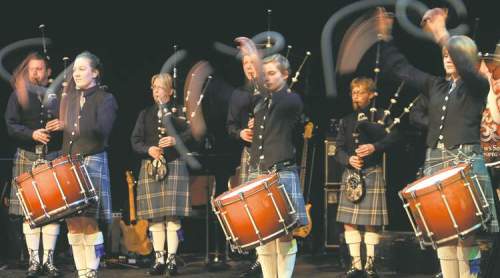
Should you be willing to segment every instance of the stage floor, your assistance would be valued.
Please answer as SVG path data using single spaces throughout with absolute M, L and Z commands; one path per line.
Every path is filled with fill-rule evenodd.
M 330 254 L 324 254 L 322 255 L 300 255 L 297 260 L 294 277 L 315 278 L 321 278 L 344 277 L 344 272 L 340 262 L 337 256 Z M 241 261 L 228 260 L 228 268 L 224 270 L 213 270 L 211 271 L 207 268 L 203 257 L 186 255 L 182 257 L 185 259 L 185 266 L 179 268 L 179 277 L 198 277 L 196 278 L 207 277 L 221 278 L 228 277 L 238 277 L 243 270 L 245 270 L 250 261 L 243 260 Z M 147 273 L 147 268 L 140 268 L 136 269 L 125 267 L 116 268 L 110 265 L 103 267 L 99 270 L 99 277 L 118 277 L 122 278 L 131 277 L 148 277 Z M 409 274 L 399 273 L 386 269 L 382 269 L 379 273 L 381 277 L 416 278 L 432 277 L 434 275 L 428 274 Z M 25 270 L 18 266 L 13 268 L 9 267 L 0 271 L 0 277 L 25 277 Z M 75 277 L 74 268 L 68 261 L 63 264 L 58 263 L 64 273 L 63 277 Z

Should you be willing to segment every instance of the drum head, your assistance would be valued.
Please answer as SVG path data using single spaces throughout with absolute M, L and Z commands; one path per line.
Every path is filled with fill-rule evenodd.
M 408 186 L 404 189 L 404 193 L 409 193 L 415 191 L 420 190 L 444 181 L 457 174 L 461 171 L 463 171 L 468 167 L 464 163 L 454 167 L 449 167 L 442 170 L 430 176 L 425 177 L 416 181 Z
M 236 196 L 241 193 L 248 192 L 253 189 L 257 187 L 267 181 L 270 181 L 277 174 L 269 174 L 267 175 L 263 175 L 236 187 L 220 196 L 220 200 L 223 200 L 235 197 Z

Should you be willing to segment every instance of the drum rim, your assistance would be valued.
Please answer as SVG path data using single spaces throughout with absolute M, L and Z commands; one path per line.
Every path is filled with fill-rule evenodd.
M 282 234 L 286 234 L 286 231 L 284 227 L 276 232 L 267 236 L 262 239 L 263 244 L 267 243 L 273 240 L 282 236 Z M 235 242 L 231 239 L 231 244 L 235 245 L 238 249 L 239 248 L 243 250 L 246 250 L 254 248 L 256 246 L 260 245 L 260 240 L 253 241 L 244 245 L 241 245 Z M 298 219 L 295 217 L 293 221 L 292 221 L 290 225 L 288 225 L 286 229 L 290 231 L 288 232 L 291 233 L 295 227 L 296 226 L 298 226 Z
M 51 169 L 69 163 L 75 164 L 73 165 L 78 166 L 82 166 L 78 157 L 74 155 L 70 157 L 69 155 L 62 155 L 49 162 L 52 166 L 53 167 L 49 167 L 47 162 L 40 165 L 29 171 L 25 172 L 14 178 L 15 181 L 18 186 L 25 181 L 33 176 L 39 175 L 41 173 Z
M 239 194 L 230 197 L 226 197 L 226 196 L 242 187 L 243 187 L 251 183 L 255 183 L 258 179 L 264 181 L 267 179 L 264 177 L 268 177 L 267 181 L 269 184 L 269 186 L 273 186 L 279 183 L 279 177 L 277 173 L 270 173 L 272 174 L 261 175 L 256 178 L 246 182 L 242 184 L 223 193 L 214 199 L 214 204 L 221 204 L 221 206 L 225 206 L 236 202 L 240 200 Z M 265 187 L 261 186 L 264 183 L 260 183 L 246 191 L 242 191 L 245 198 L 250 197 L 265 189 Z
M 467 163 L 460 163 L 456 165 L 444 168 L 435 173 L 431 175 L 426 176 L 415 181 L 411 183 L 402 189 L 399 193 L 404 197 L 410 197 L 414 191 L 416 196 L 421 196 L 435 191 L 436 187 L 432 186 L 428 186 L 417 190 L 408 191 L 408 189 L 422 182 L 435 176 L 455 168 L 462 167 L 464 168 L 464 172 L 467 173 L 471 171 L 471 164 Z M 445 187 L 452 183 L 454 183 L 457 179 L 461 179 L 460 171 L 445 180 L 443 180 L 441 184 Z

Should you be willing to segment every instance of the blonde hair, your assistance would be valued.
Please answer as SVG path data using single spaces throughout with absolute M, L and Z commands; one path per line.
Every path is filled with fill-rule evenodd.
M 158 79 L 159 79 L 163 86 L 169 89 L 172 89 L 172 76 L 168 73 L 162 73 L 154 75 L 151 79 L 151 86 L 153 86 L 154 82 Z
M 353 87 L 361 87 L 365 88 L 365 90 L 369 92 L 374 93 L 376 88 L 375 89 L 375 84 L 373 80 L 373 79 L 365 77 L 359 77 L 355 78 L 351 81 L 350 86 L 351 90 L 355 88 Z
M 273 62 L 277 64 L 277 68 L 283 73 L 285 72 L 289 72 L 290 66 L 289 62 L 287 58 L 280 54 L 274 54 L 263 59 L 263 64 L 267 64 Z

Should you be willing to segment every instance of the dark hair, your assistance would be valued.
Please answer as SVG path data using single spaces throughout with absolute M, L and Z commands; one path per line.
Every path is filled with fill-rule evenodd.
M 97 84 L 99 85 L 103 75 L 103 65 L 98 57 L 94 54 L 88 51 L 84 51 L 76 56 L 75 60 L 79 58 L 85 58 L 89 60 L 90 62 L 90 66 L 98 71 L 98 74 L 96 78 Z

